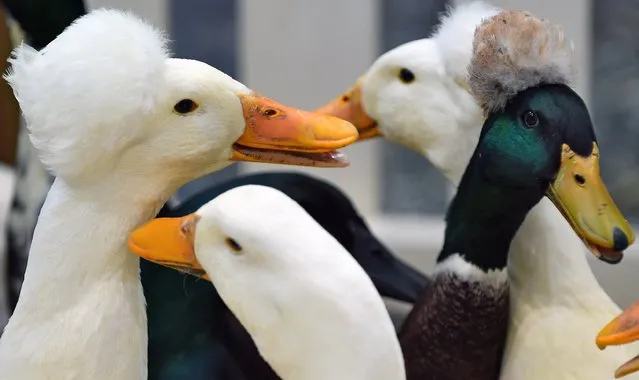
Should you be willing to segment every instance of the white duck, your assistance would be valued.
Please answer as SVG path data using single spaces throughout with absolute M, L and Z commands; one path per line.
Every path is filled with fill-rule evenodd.
M 528 215 L 511 246 L 508 272 L 511 292 L 511 316 L 508 339 L 502 367 L 502 379 L 600 379 L 609 377 L 621 362 L 637 351 L 637 347 L 614 347 L 602 353 L 592 343 L 601 326 L 620 313 L 620 309 L 601 288 L 589 267 L 582 242 L 548 199 L 543 199 Z M 409 42 L 380 56 L 361 79 L 346 93 L 319 110 L 353 121 L 363 137 L 380 135 L 425 155 L 452 183 L 458 184 L 476 144 L 483 120 L 481 109 L 468 91 L 467 70 L 473 51 L 472 44 L 475 28 L 481 21 L 498 13 L 499 9 L 483 2 L 474 2 L 458 6 L 443 18 L 441 26 L 431 38 Z M 617 261 L 620 255 L 610 251 L 614 244 L 611 230 L 606 230 L 608 248 L 592 247 L 604 260 Z M 624 241 L 620 241 L 618 248 L 624 249 L 634 238 L 633 233 Z M 621 223 L 621 215 L 609 215 Z
M 225 74 L 201 62 L 169 58 L 164 35 L 132 15 L 116 11 L 97 10 L 77 20 L 39 53 L 26 45 L 16 49 L 8 79 L 22 107 L 33 144 L 44 163 L 57 177 L 42 208 L 34 236 L 20 299 L 0 341 L 0 379 L 146 379 L 147 332 L 144 298 L 139 278 L 139 260 L 127 250 L 127 234 L 152 217 L 178 187 L 195 178 L 240 160 L 344 166 L 343 157 L 331 150 L 357 140 L 356 130 L 347 122 L 290 108 L 258 95 Z M 275 150 L 306 151 L 286 153 Z
M 129 248 L 143 258 L 195 274 L 203 268 L 226 304 L 251 335 L 260 353 L 282 379 L 298 379 L 401 380 L 406 378 L 402 356 L 394 328 L 383 301 L 370 279 L 351 255 L 296 202 L 277 189 L 259 185 L 245 185 L 228 191 L 210 201 L 193 214 L 184 217 L 155 219 L 130 234 Z

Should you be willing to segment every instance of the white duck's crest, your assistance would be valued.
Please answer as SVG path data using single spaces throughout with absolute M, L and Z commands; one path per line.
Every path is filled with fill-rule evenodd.
M 493 17 L 484 21 L 477 27 L 473 44 L 473 57 L 468 68 L 470 76 L 470 87 L 479 104 L 488 112 L 500 111 L 512 97 L 521 91 L 544 83 L 569 84 L 574 73 L 573 50 L 573 42 L 565 37 L 562 26 L 535 17 L 528 12 L 520 11 L 504 11 Z
M 449 6 L 446 14 L 441 17 L 440 23 L 432 37 L 436 41 L 446 68 L 447 73 L 456 80 L 461 86 L 466 87 L 468 72 L 467 68 L 473 54 L 472 44 L 473 38 L 477 24 L 481 21 L 485 21 L 499 12 L 499 9 L 488 3 L 481 1 L 473 1 L 473 2 L 461 4 L 455 7 Z
M 78 19 L 51 43 L 39 52 L 24 44 L 16 48 L 10 61 L 12 67 L 5 77 L 12 87 L 26 118 L 31 140 L 43 162 L 55 175 L 69 179 L 82 174 L 86 169 L 99 164 L 104 150 L 115 149 L 132 143 L 137 130 L 144 124 L 137 122 L 154 109 L 158 87 L 162 85 L 165 62 L 168 57 L 167 41 L 163 33 L 138 18 L 122 12 L 100 9 Z M 123 124 L 124 120 L 131 127 L 114 130 L 103 126 Z M 103 149 L 92 149 L 98 145 Z

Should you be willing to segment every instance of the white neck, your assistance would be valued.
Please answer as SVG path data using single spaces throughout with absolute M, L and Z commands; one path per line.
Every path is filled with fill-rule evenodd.
M 147 332 L 144 298 L 139 278 L 138 258 L 129 252 L 126 246 L 127 236 L 132 229 L 154 216 L 164 199 L 150 190 L 166 188 L 147 179 L 105 180 L 101 185 L 88 188 L 76 186 L 72 188 L 59 178 L 55 180 L 43 207 L 35 230 L 20 298 L 15 311 L 0 341 L 0 378 L 29 379 L 57 378 L 62 379 L 146 379 Z
M 482 110 L 476 103 L 471 94 L 454 83 L 448 83 L 448 93 L 451 98 L 446 104 L 445 114 L 450 117 L 441 119 L 442 124 L 437 126 L 438 136 L 430 146 L 422 148 L 420 153 L 428 159 L 450 181 L 456 186 L 459 184 L 477 144 L 481 128 L 477 128 L 477 121 L 482 119 Z
M 329 244 L 322 244 L 321 240 L 308 235 L 301 245 L 311 243 L 312 248 L 297 250 L 296 258 L 305 253 L 310 261 L 301 268 L 298 264 L 278 263 L 290 273 L 277 278 L 263 277 L 259 290 L 250 281 L 241 280 L 241 274 L 231 281 L 214 281 L 221 297 L 248 331 L 262 356 L 283 380 L 315 380 L 338 379 L 361 380 L 405 380 L 404 362 L 394 327 L 382 299 L 370 279 L 353 258 L 331 236 Z M 329 257 L 335 255 L 331 260 L 317 260 L 318 256 Z M 216 273 L 210 267 L 202 261 L 208 273 Z M 280 283 L 283 278 L 288 279 L 285 283 Z
M 367 295 L 363 294 L 355 301 L 346 304 L 336 301 L 342 295 L 329 292 L 324 300 L 313 296 L 313 302 L 301 305 L 297 317 L 291 320 L 282 315 L 277 318 L 266 318 L 265 326 L 269 331 L 263 331 L 252 334 L 260 352 L 282 379 L 324 380 L 329 379 L 372 380 L 405 380 L 403 360 L 392 323 L 381 301 L 366 302 Z M 358 304 L 371 307 L 360 309 Z
M 512 242 L 509 259 L 509 275 L 513 297 L 531 302 L 539 300 L 581 304 L 597 303 L 601 306 L 603 302 L 612 302 L 601 288 L 588 263 L 584 245 L 550 200 L 544 197 L 528 214 L 525 221 Z

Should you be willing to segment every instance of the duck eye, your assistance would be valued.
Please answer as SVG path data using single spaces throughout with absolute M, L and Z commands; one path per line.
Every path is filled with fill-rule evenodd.
M 228 247 L 236 253 L 239 253 L 242 249 L 241 245 L 235 240 L 229 237 L 227 237 L 225 241 Z
M 404 83 L 408 84 L 414 81 L 415 77 L 414 73 L 410 70 L 405 68 L 402 68 L 399 73 L 399 79 Z
M 524 113 L 523 120 L 524 122 L 526 127 L 531 128 L 538 126 L 539 122 L 539 118 L 536 112 L 532 111 L 527 111 Z
M 585 184 L 586 180 L 584 176 L 580 174 L 576 174 L 575 173 L 574 178 L 576 182 L 576 183 L 583 186 Z
M 194 111 L 198 108 L 198 104 L 192 100 L 190 99 L 183 99 L 176 103 L 174 107 L 174 111 L 179 114 L 186 114 Z

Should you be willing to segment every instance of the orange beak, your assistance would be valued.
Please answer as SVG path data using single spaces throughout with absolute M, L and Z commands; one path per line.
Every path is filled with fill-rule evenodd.
M 350 122 L 356 127 L 359 133 L 359 139 L 362 140 L 368 139 L 382 135 L 376 121 L 371 118 L 364 110 L 361 97 L 362 89 L 362 84 L 364 77 L 360 77 L 352 87 L 329 103 L 318 109 L 314 112 L 337 117 Z
M 129 235 L 128 246 L 131 251 L 142 258 L 158 264 L 166 266 L 210 281 L 208 276 L 196 257 L 194 251 L 194 238 L 196 225 L 200 218 L 197 214 L 190 214 L 184 217 L 174 218 L 158 218 L 152 220 L 135 230 Z
M 249 94 L 238 94 L 242 105 L 245 122 L 245 132 L 234 144 L 231 160 L 239 161 L 260 162 L 305 166 L 332 167 L 343 167 L 349 165 L 345 155 L 335 150 L 355 142 L 358 138 L 358 133 L 352 124 L 338 118 L 306 111 L 291 107 L 285 106 L 256 93 Z
M 603 350 L 608 346 L 615 345 L 621 345 L 630 343 L 639 340 L 639 301 L 628 308 L 601 330 L 596 339 L 596 343 L 599 348 Z M 615 373 L 615 378 L 620 378 L 629 374 L 639 371 L 639 355 L 619 367 Z

